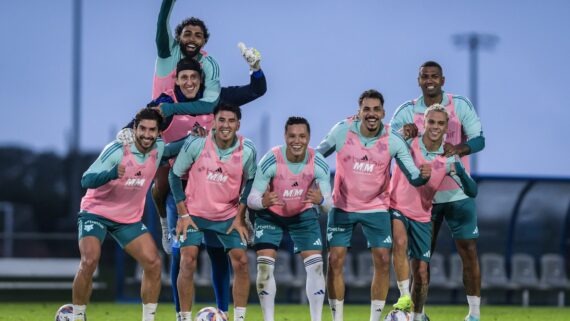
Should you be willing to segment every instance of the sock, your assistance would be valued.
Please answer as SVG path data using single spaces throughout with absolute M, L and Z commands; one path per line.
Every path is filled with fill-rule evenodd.
M 179 312 L 180 320 L 181 321 L 192 321 L 192 312 L 190 311 L 188 312 Z
M 332 321 L 343 321 L 343 306 L 344 300 L 330 299 L 329 297 L 329 304 L 331 309 L 332 317 Z
M 379 321 L 382 313 L 382 311 L 385 305 L 385 301 L 381 300 L 372 300 L 371 303 L 371 308 L 370 321 Z
M 276 289 L 274 274 L 275 259 L 267 256 L 259 256 L 257 259 L 257 271 L 256 286 L 259 299 L 263 315 L 264 321 L 274 321 L 274 312 Z
M 422 312 L 418 313 L 412 313 L 412 321 L 423 321 L 423 317 L 424 313 Z
M 325 293 L 325 281 L 323 273 L 323 260 L 321 254 L 316 254 L 308 257 L 304 260 L 304 263 L 307 276 L 306 283 L 306 292 L 310 307 L 311 321 L 320 321 L 322 318 L 322 311 Z
M 410 295 L 409 287 L 410 283 L 410 281 L 411 280 L 407 279 L 402 281 L 397 281 L 397 285 L 400 292 L 400 297 L 404 296 L 405 295 Z
M 168 221 L 166 217 L 160 217 L 160 221 L 162 230 L 165 231 L 166 231 L 167 234 L 169 230 L 168 227 Z
M 84 321 L 85 319 L 85 317 L 86 305 L 75 305 L 74 303 L 73 308 L 73 320 L 76 321 Z
M 230 292 L 230 283 L 231 265 L 227 255 L 223 247 L 211 247 L 207 246 L 206 249 L 211 262 L 212 270 L 212 278 L 213 286 L 215 293 L 217 308 L 222 311 L 227 312 L 229 308 Z
M 234 310 L 234 321 L 243 321 L 245 320 L 246 308 L 247 307 L 235 307 Z
M 467 296 L 467 300 L 469 305 L 469 315 L 474 316 L 472 317 L 480 318 L 480 302 L 481 298 L 476 296 Z
M 142 321 L 154 321 L 157 307 L 157 303 L 146 303 L 148 304 L 143 304 L 143 310 Z
M 176 312 L 180 312 L 180 305 L 178 292 L 177 287 L 177 281 L 180 269 L 180 248 L 174 247 L 173 246 L 171 258 L 170 273 L 171 285 L 172 291 Z

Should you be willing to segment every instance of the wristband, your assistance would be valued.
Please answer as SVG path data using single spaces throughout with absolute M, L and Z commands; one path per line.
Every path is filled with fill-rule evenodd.
M 189 214 L 185 214 L 183 215 L 179 215 L 178 217 L 179 219 L 182 218 L 186 218 L 191 216 Z

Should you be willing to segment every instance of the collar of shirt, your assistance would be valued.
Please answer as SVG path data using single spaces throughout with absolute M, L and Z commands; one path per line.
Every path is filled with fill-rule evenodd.
M 415 104 L 414 103 L 414 108 L 415 112 L 418 112 L 423 113 L 428 106 L 425 105 L 425 102 L 423 94 L 422 96 L 418 97 Z M 444 91 L 442 91 L 442 99 L 441 104 L 446 107 L 449 103 L 449 99 L 448 94 Z
M 424 155 L 426 155 L 433 154 L 434 156 L 441 155 L 444 153 L 443 146 L 443 142 L 440 146 L 437 151 L 433 152 L 434 151 L 428 151 L 423 141 L 423 135 L 419 135 L 418 138 L 420 149 Z
M 360 130 L 360 126 L 362 122 L 360 119 L 355 119 L 350 126 L 349 130 L 353 131 L 355 133 L 360 137 L 366 139 L 375 139 L 385 134 L 386 130 L 386 129 L 383 123 L 381 121 L 380 124 L 381 128 L 379 132 L 373 137 L 367 137 L 362 134 Z

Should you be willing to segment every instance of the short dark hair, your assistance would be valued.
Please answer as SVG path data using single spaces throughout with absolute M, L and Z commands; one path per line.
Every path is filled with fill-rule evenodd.
M 430 61 L 432 60 L 424 62 L 420 67 L 420 69 L 426 67 L 434 67 L 438 68 L 441 74 L 443 74 L 443 70 L 440 64 L 434 61 Z
M 178 75 L 180 71 L 187 70 L 192 70 L 196 71 L 202 76 L 203 71 L 201 66 L 200 63 L 191 57 L 185 57 L 178 62 L 176 68 L 176 75 Z
M 292 116 L 288 118 L 285 125 L 285 132 L 287 132 L 288 126 L 293 125 L 300 124 L 302 124 L 306 125 L 307 130 L 310 135 L 311 129 L 310 131 L 310 126 L 309 122 L 305 118 L 297 116 Z
M 205 24 L 202 20 L 195 17 L 191 17 L 184 20 L 179 24 L 176 26 L 175 31 L 175 38 L 178 42 L 183 29 L 188 25 L 197 26 L 201 28 L 203 32 L 206 44 L 210 36 L 208 30 Z
M 227 111 L 235 113 L 238 120 L 241 120 L 241 109 L 240 107 L 236 105 L 233 105 L 222 103 L 216 106 L 213 111 L 213 114 L 216 115 L 220 112 L 223 111 Z
M 143 120 L 155 120 L 157 123 L 157 127 L 160 128 L 163 122 L 163 118 L 160 113 L 156 110 L 151 108 L 142 108 L 142 109 L 138 111 L 135 117 L 134 124 L 134 128 L 138 127 L 139 123 Z
M 370 89 L 365 91 L 360 95 L 358 102 L 359 106 L 360 106 L 363 100 L 367 98 L 370 99 L 379 99 L 382 105 L 384 105 L 384 98 L 382 94 L 378 91 L 374 89 Z

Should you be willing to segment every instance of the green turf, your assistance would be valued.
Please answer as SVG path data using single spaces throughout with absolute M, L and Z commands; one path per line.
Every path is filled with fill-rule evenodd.
M 540 307 L 523 308 L 516 306 L 482 306 L 482 321 L 517 321 L 532 320 L 565 321 L 570 320 L 570 308 Z M 0 303 L 0 321 L 47 321 L 54 320 L 55 310 L 64 303 L 11 303 Z M 136 321 L 141 320 L 141 306 L 137 304 L 93 303 L 88 306 L 87 313 L 88 321 Z M 432 321 L 462 321 L 467 311 L 467 306 L 428 306 L 426 310 Z M 307 305 L 277 305 L 275 321 L 310 321 Z M 369 307 L 365 305 L 346 305 L 344 321 L 369 321 Z M 168 304 L 160 304 L 155 321 L 175 321 L 173 305 Z M 262 321 L 260 306 L 256 304 L 248 305 L 247 320 L 252 321 Z M 323 314 L 323 320 L 328 321 L 331 317 L 326 305 Z M 206 305 L 200 303 L 192 310 L 197 311 Z

